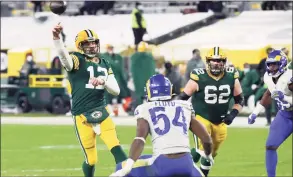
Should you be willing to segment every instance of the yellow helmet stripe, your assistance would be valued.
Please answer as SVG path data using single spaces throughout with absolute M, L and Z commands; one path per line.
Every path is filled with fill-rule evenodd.
M 146 84 L 147 96 L 149 100 L 151 97 L 151 93 L 149 88 L 150 84 L 150 80 L 148 80 Z
M 214 47 L 214 55 L 217 56 L 219 55 L 219 47 Z
M 94 36 L 93 35 L 91 31 L 92 30 L 87 29 L 87 30 L 84 31 L 86 32 L 88 37 L 90 38 Z

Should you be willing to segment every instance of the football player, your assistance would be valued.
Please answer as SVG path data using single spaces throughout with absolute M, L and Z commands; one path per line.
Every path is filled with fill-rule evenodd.
M 212 147 L 212 141 L 210 136 L 205 129 L 194 117 L 193 109 L 190 102 L 179 100 L 171 100 L 172 90 L 172 85 L 169 79 L 160 74 L 151 77 L 146 84 L 147 96 L 147 100 L 148 102 L 138 106 L 135 111 L 135 116 L 137 120 L 137 132 L 130 149 L 129 158 L 118 167 L 118 170 L 110 176 L 125 176 L 125 175 L 133 177 L 152 176 L 179 176 L 190 177 L 203 176 L 199 169 L 194 165 L 190 152 L 188 130 L 190 130 L 202 140 L 204 147 L 204 156 L 208 159 L 213 162 L 213 159 L 211 155 Z M 139 159 L 144 147 L 145 141 L 148 135 L 149 133 L 151 136 L 153 147 L 153 156 L 148 155 L 143 156 Z
M 233 120 L 238 114 L 242 108 L 244 100 L 240 83 L 238 79 L 239 75 L 238 71 L 233 67 L 226 67 L 227 58 L 224 52 L 219 47 L 215 47 L 210 49 L 206 57 L 207 69 L 194 69 L 190 74 L 190 78 L 185 87 L 183 92 L 179 95 L 179 99 L 187 100 L 192 96 L 192 104 L 196 115 L 196 119 L 205 126 L 212 138 L 214 146 L 212 153 L 213 157 L 215 157 L 220 146 L 226 138 L 227 134 L 227 125 L 231 124 Z M 202 142 L 195 137 L 196 148 L 192 148 L 192 153 L 194 162 L 198 162 L 202 153 Z M 211 166 L 210 162 L 205 158 L 201 158 L 201 171 L 207 176 Z M 234 98 L 235 103 L 232 110 L 228 114 L 230 99 Z
M 99 39 L 96 33 L 92 30 L 87 29 L 78 33 L 75 39 L 75 45 L 78 51 L 71 54 L 66 50 L 63 43 L 60 39 L 60 33 L 62 30 L 60 23 L 53 28 L 53 40 L 62 64 L 67 72 L 69 82 L 71 86 L 72 104 L 72 112 L 75 130 L 76 135 L 80 144 L 85 157 L 85 161 L 82 166 L 83 171 L 85 176 L 88 177 L 94 176 L 95 165 L 97 162 L 96 135 L 98 135 L 104 142 L 115 158 L 116 163 L 119 163 L 127 158 L 121 147 L 116 134 L 115 126 L 112 119 L 109 116 L 104 97 L 105 88 L 110 93 L 116 96 L 120 93 L 120 89 L 116 81 L 109 63 L 99 55 L 100 47 Z
M 287 62 L 287 57 L 281 50 L 275 50 L 270 52 L 267 58 L 266 63 L 266 72 L 264 76 L 264 81 L 268 88 L 261 100 L 257 105 L 252 114 L 249 116 L 248 121 L 249 124 L 253 124 L 257 116 L 264 108 L 270 104 L 272 98 L 276 101 L 278 106 L 278 110 L 277 114 L 275 118 L 270 126 L 270 131 L 266 143 L 266 163 L 267 175 L 270 177 L 276 177 L 277 155 L 276 151 L 281 144 L 292 134 L 293 130 L 293 111 L 292 100 L 293 84 L 292 69 L 286 68 Z

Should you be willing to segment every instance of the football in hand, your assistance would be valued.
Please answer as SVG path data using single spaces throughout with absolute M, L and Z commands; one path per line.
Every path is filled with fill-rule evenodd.
M 59 15 L 65 12 L 67 5 L 68 4 L 64 1 L 51 1 L 50 4 L 50 9 L 54 14 L 58 14 Z

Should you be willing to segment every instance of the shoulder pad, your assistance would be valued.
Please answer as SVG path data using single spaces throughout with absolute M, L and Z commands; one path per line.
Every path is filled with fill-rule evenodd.
M 82 53 L 78 52 L 70 52 L 71 55 L 76 55 L 78 57 L 82 57 L 84 55 Z
M 109 61 L 103 57 L 101 57 L 100 60 L 105 63 L 106 66 L 108 71 L 108 75 L 113 74 L 113 69 L 112 71 L 111 65 Z
M 232 74 L 234 79 L 238 79 L 239 78 L 239 74 L 238 70 L 234 67 L 233 67 L 229 66 L 231 67 L 226 67 L 225 71 L 230 74 Z
M 137 106 L 134 112 L 134 116 L 136 119 L 145 118 L 144 115 L 144 105 L 146 104 L 142 104 L 142 105 Z
M 200 68 L 198 69 L 191 70 L 193 71 L 190 73 L 190 79 L 195 80 L 193 81 L 198 81 L 199 79 L 199 75 L 204 74 L 205 73 L 205 69 Z
M 174 100 L 179 104 L 180 104 L 184 107 L 191 111 L 193 113 L 194 113 L 193 106 L 192 107 L 192 102 L 185 100 Z
M 108 61 L 107 58 L 106 60 L 104 56 L 100 55 L 98 57 L 100 61 L 100 63 L 105 63 L 108 67 L 109 63 Z
M 234 74 L 234 79 L 238 79 L 239 77 L 239 72 L 236 68 Z
M 79 68 L 80 63 L 79 60 L 79 56 L 75 54 L 75 52 L 71 54 L 70 55 L 73 61 L 73 68 L 74 70 L 78 70 Z

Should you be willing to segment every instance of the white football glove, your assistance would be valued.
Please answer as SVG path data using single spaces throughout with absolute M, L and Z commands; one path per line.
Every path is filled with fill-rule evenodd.
M 123 169 L 121 169 L 111 174 L 109 177 L 122 177 L 126 176 L 129 172 L 128 173 Z
M 128 158 L 126 161 L 126 162 L 125 166 L 121 169 L 111 174 L 109 177 L 122 177 L 128 174 L 131 170 L 133 165 L 134 165 L 134 161 L 132 159 Z

